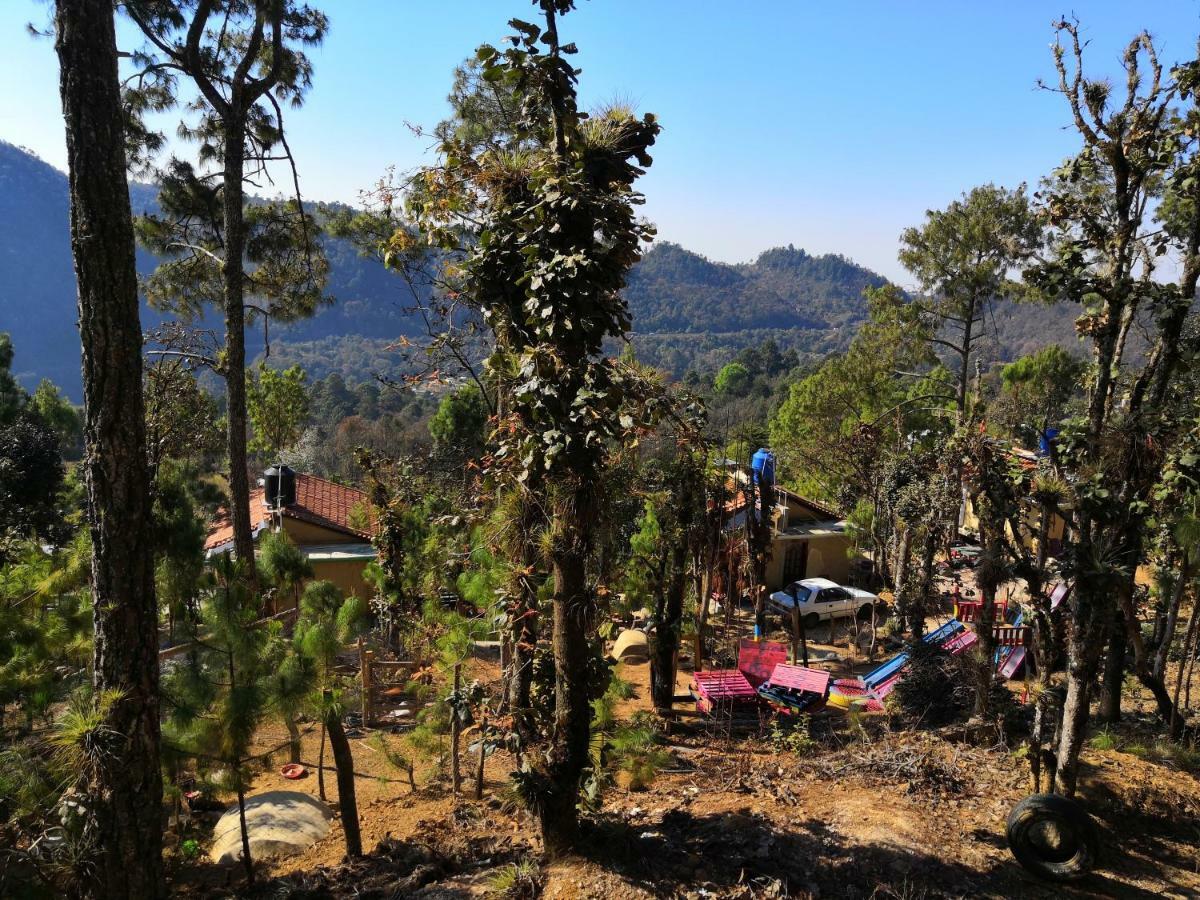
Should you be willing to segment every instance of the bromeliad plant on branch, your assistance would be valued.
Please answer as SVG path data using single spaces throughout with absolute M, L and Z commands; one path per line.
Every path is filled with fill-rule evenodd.
M 651 161 L 648 151 L 660 128 L 652 115 L 636 118 L 629 110 L 614 106 L 591 118 L 577 108 L 577 71 L 566 59 L 576 48 L 559 43 L 558 17 L 572 10 L 573 0 L 538 0 L 545 27 L 513 19 L 514 34 L 505 50 L 485 45 L 476 53 L 483 79 L 511 94 L 518 118 L 503 142 L 482 147 L 452 135 L 442 144 L 443 163 L 425 180 L 439 189 L 415 195 L 410 209 L 434 244 L 449 255 L 466 292 L 495 336 L 496 348 L 486 367 L 501 399 L 490 478 L 524 491 L 543 520 L 541 547 L 553 585 L 552 620 L 554 699 L 552 721 L 540 723 L 541 752 L 525 754 L 517 785 L 540 819 L 546 851 L 553 856 L 569 851 L 577 839 L 580 784 L 588 767 L 593 680 L 586 677 L 595 654 L 596 586 L 589 577 L 596 520 L 611 450 L 633 435 L 654 415 L 657 400 L 634 371 L 600 355 L 605 340 L 624 338 L 630 327 L 630 312 L 619 291 L 654 229 L 633 215 L 642 198 L 632 185 Z M 479 226 L 465 250 L 457 214 L 472 209 Z

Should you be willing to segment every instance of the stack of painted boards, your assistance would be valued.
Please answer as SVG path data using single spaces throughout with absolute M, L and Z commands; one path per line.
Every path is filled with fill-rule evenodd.
M 739 644 L 738 669 L 701 671 L 693 675 L 693 689 L 698 711 L 709 716 L 719 715 L 744 720 L 756 719 L 763 703 L 775 710 L 787 714 L 810 713 L 825 708 L 848 710 L 881 711 L 885 700 L 906 672 L 909 664 L 909 652 L 901 652 L 861 677 L 832 680 L 828 671 L 787 664 L 787 648 L 779 642 L 744 640 Z M 997 674 L 1011 679 L 1024 664 L 1029 630 L 1018 615 L 1013 625 L 995 625 Z M 923 637 L 924 642 L 956 656 L 966 652 L 980 640 L 977 633 L 966 628 L 961 620 L 953 619 Z
M 838 679 L 830 686 L 828 704 L 836 708 L 875 711 L 882 710 L 884 701 L 904 674 L 909 662 L 909 654 L 905 651 L 896 655 L 859 679 Z M 963 653 L 978 641 L 978 636 L 956 619 L 951 620 L 923 637 L 924 642 L 955 655 Z
M 759 696 L 775 709 L 786 714 L 811 713 L 825 706 L 831 677 L 828 671 L 781 663 L 776 665 L 769 679 L 757 688 Z

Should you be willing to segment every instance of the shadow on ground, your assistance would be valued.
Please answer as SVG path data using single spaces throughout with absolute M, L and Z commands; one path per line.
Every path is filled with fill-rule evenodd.
M 936 853 L 936 847 L 923 854 L 906 847 L 883 844 L 861 845 L 848 842 L 819 820 L 808 819 L 782 829 L 766 818 L 748 812 L 698 816 L 679 810 L 667 813 L 660 826 L 635 827 L 614 819 L 590 823 L 584 842 L 584 855 L 595 864 L 656 895 L 670 897 L 702 888 L 717 894 L 748 888 L 750 894 L 779 897 L 913 898 L 930 897 L 1018 897 L 1107 896 L 1157 899 L 1160 895 L 1118 883 L 1100 873 L 1067 888 L 1038 881 L 1010 860 L 984 873 Z

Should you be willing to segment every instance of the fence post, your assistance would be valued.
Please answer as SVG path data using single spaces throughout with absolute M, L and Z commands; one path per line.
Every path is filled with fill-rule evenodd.
M 370 652 L 366 650 L 363 637 L 360 635 L 357 640 L 357 646 L 359 658 L 361 685 L 361 707 L 362 727 L 367 729 L 370 719 L 370 695 L 371 689 Z
M 460 793 L 461 783 L 459 760 L 459 750 L 461 731 L 461 725 L 459 711 L 457 707 L 459 693 L 461 685 L 461 663 L 456 663 L 453 670 L 453 681 L 455 696 L 455 703 L 452 707 L 451 763 L 452 769 L 452 789 L 456 795 Z

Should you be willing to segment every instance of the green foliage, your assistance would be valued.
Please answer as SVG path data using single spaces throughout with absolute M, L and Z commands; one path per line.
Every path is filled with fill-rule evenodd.
M 1008 427 L 1013 434 L 1027 446 L 1036 446 L 1037 439 L 1044 430 L 1066 416 L 1071 401 L 1082 394 L 1083 378 L 1087 368 L 1085 361 L 1056 344 L 1051 344 L 1002 368 L 1000 373 L 1002 388 L 993 417 Z
M 77 455 L 82 449 L 83 433 L 83 424 L 81 412 L 66 399 L 52 382 L 43 378 L 30 399 L 30 407 L 47 427 L 58 436 L 61 451 L 65 454 Z
M 279 659 L 272 648 L 279 638 L 279 624 L 255 627 L 259 609 L 258 598 L 248 590 L 238 565 L 226 555 L 213 559 L 213 586 L 203 594 L 200 622 L 193 626 L 198 639 L 194 651 L 180 657 L 178 665 L 163 674 L 163 693 L 168 702 L 163 731 L 163 764 L 193 758 L 201 772 L 222 772 L 224 789 L 243 789 L 249 784 L 248 753 L 258 726 L 269 711 L 270 683 Z
M 14 415 L 12 422 L 0 428 L 0 564 L 4 561 L 6 544 L 23 539 L 32 539 L 52 544 L 60 543 L 70 537 L 61 498 L 65 474 L 58 436 L 31 410 L 24 410 Z
M 744 396 L 750 387 L 751 375 L 746 366 L 740 362 L 735 361 L 723 366 L 717 374 L 714 383 L 714 389 L 720 395 L 729 395 L 737 397 Z
M 202 479 L 193 466 L 167 460 L 159 470 L 153 511 L 156 561 L 155 568 L 156 593 L 159 603 L 168 610 L 170 621 L 174 624 L 189 616 L 194 618 L 205 567 L 204 545 L 207 529 L 205 519 L 200 513 L 195 492 Z
M 91 654 L 91 614 L 86 591 L 89 544 L 83 538 L 70 548 L 50 554 L 33 545 L 20 545 L 0 568 L 0 713 L 14 704 L 24 718 L 24 727 L 31 730 L 37 717 L 46 716 L 53 706 L 86 680 Z
M 805 714 L 789 720 L 786 725 L 777 717 L 772 723 L 768 738 L 774 751 L 780 754 L 787 753 L 802 757 L 810 756 L 819 749 L 820 745 L 812 736 L 810 718 Z
M 662 769 L 670 765 L 671 755 L 660 747 L 658 734 L 654 723 L 642 719 L 618 728 L 613 733 L 609 741 L 608 752 L 613 763 L 628 776 L 627 787 L 633 791 L 645 790 L 652 783 Z
M 223 447 L 223 435 L 219 422 L 220 418 L 215 398 L 201 387 L 192 370 L 177 359 L 171 358 L 147 366 L 144 377 L 144 393 L 146 412 L 147 441 L 152 473 L 156 471 L 163 460 L 170 459 L 198 464 L 218 455 Z
M 283 529 L 264 533 L 258 543 L 258 568 L 262 576 L 275 586 L 281 596 L 295 604 L 302 583 L 313 576 L 312 566 L 299 548 Z
M 620 611 L 626 613 L 644 608 L 652 610 L 656 608 L 666 589 L 666 578 L 668 562 L 668 548 L 652 500 L 645 500 L 643 513 L 637 523 L 637 530 L 630 539 L 630 555 L 624 579 L 625 608 Z
M 468 457 L 478 457 L 483 449 L 489 410 L 486 399 L 478 387 L 472 384 L 463 387 L 445 396 L 441 401 L 436 412 L 429 423 L 429 430 L 435 449 L 460 453 Z
M 295 637 L 297 646 L 318 668 L 326 680 L 340 650 L 364 632 L 369 625 L 369 609 L 366 601 L 353 595 L 345 599 L 337 586 L 325 581 L 311 581 L 305 587 L 301 596 L 299 617 L 296 624 Z
M 8 332 L 0 332 L 0 427 L 5 427 L 12 423 L 20 410 L 24 408 L 28 400 L 27 394 L 16 380 L 11 371 L 14 355 L 12 340 Z
M 248 370 L 246 388 L 247 410 L 253 434 L 248 448 L 252 451 L 272 460 L 296 444 L 309 416 L 309 398 L 306 386 L 306 373 L 297 365 L 284 370 L 276 370 L 265 366 L 258 367 L 257 373 Z
M 541 895 L 542 875 L 536 861 L 527 859 L 500 867 L 495 874 L 489 877 L 487 884 L 492 895 L 503 900 L 531 900 Z
M 814 372 L 794 383 L 771 421 L 770 445 L 779 454 L 791 486 L 804 495 L 836 502 L 848 493 L 854 498 L 871 495 L 881 454 L 914 432 L 926 430 L 933 424 L 930 410 L 946 404 L 951 396 L 943 385 L 921 383 L 913 384 L 896 373 L 929 370 L 936 363 L 918 323 L 919 310 L 895 288 L 888 286 L 869 292 L 870 317 L 844 355 L 831 357 Z
M 381 756 L 390 768 L 405 775 L 409 783 L 410 790 L 415 790 L 414 767 L 412 756 L 404 754 L 394 747 L 382 731 L 376 731 L 371 737 L 369 743 Z

